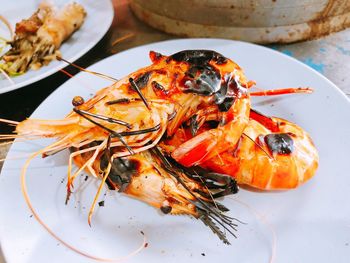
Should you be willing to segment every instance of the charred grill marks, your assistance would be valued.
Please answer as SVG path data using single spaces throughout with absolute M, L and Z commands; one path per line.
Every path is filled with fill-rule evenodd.
M 115 158 L 112 163 L 111 170 L 108 176 L 109 180 L 109 182 L 107 182 L 108 186 L 114 190 L 115 188 L 115 183 L 118 187 L 118 192 L 123 192 L 129 184 L 131 182 L 131 178 L 135 175 L 137 174 L 140 164 L 139 162 L 135 160 L 131 160 L 127 158 Z M 104 160 L 103 164 L 103 159 L 101 159 L 101 166 L 106 165 Z
M 163 95 L 168 95 L 169 91 L 168 93 L 168 89 L 167 91 L 162 85 L 155 81 L 152 81 L 151 83 L 152 87 L 155 92 L 159 91 L 163 93 Z
M 151 75 L 151 72 L 147 72 L 139 76 L 134 80 L 136 85 L 141 89 L 145 87 L 147 84 Z
M 174 54 L 170 57 L 176 61 L 180 62 L 182 61 L 187 62 L 191 64 L 206 64 L 210 62 L 212 60 L 219 63 L 220 64 L 226 63 L 227 59 L 222 55 L 221 54 L 211 50 L 185 50 Z
M 209 62 L 214 61 L 218 66 L 227 63 L 228 59 L 222 55 L 214 51 L 206 50 L 186 50 L 174 54 L 168 58 L 180 62 L 185 62 L 189 63 L 189 68 L 182 80 L 182 84 L 184 88 L 184 92 L 188 92 L 198 94 L 204 96 L 210 96 L 214 95 L 215 102 L 218 106 L 220 111 L 225 112 L 229 110 L 237 97 L 244 96 L 247 94 L 247 89 L 241 86 L 234 73 L 221 76 L 220 71 Z
M 198 119 L 198 115 L 197 114 L 193 115 L 190 119 L 190 129 L 192 136 L 195 136 L 197 133 L 200 127 L 199 124 Z
M 143 95 L 139 88 L 135 82 L 133 78 L 129 78 L 129 83 L 130 81 L 131 86 L 138 94 L 147 108 L 149 111 L 150 109 L 150 107 L 146 99 Z
M 185 88 L 185 92 L 195 93 L 206 96 L 210 96 L 216 93 L 220 90 L 221 84 L 221 77 L 220 72 L 212 66 L 208 64 L 209 65 L 191 65 L 183 81 L 183 84 Z
M 273 133 L 264 136 L 264 140 L 265 142 L 272 154 L 290 155 L 293 152 L 294 148 L 294 143 L 292 137 L 287 133 Z

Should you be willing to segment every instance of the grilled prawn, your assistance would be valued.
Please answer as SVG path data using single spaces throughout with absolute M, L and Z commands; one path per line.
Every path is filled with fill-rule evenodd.
M 111 187 L 159 208 L 165 206 L 165 211 L 171 208 L 172 213 L 183 213 L 199 218 L 226 242 L 228 242 L 221 231 L 213 224 L 212 219 L 228 231 L 232 221 L 218 210 L 226 210 L 223 206 L 216 204 L 214 209 L 212 198 L 235 192 L 232 187 L 234 180 L 220 174 L 208 174 L 203 178 L 204 171 L 194 171 L 185 167 L 203 162 L 212 157 L 212 150 L 224 152 L 230 144 L 225 142 L 237 143 L 249 119 L 250 100 L 248 92 L 249 84 L 238 65 L 216 52 L 207 50 L 188 50 L 176 53 L 170 56 L 164 56 L 155 52 L 149 52 L 152 64 L 118 80 L 113 79 L 114 84 L 100 90 L 90 99 L 86 101 L 78 96 L 73 99 L 73 111 L 61 120 L 48 120 L 28 119 L 16 124 L 16 135 L 6 137 L 27 139 L 47 137 L 53 138 L 57 141 L 33 154 L 27 161 L 23 169 L 22 179 L 31 159 L 39 155 L 47 156 L 69 148 L 71 152 L 68 162 L 67 202 L 72 190 L 74 180 L 84 169 L 102 181 L 89 214 L 89 223 L 100 191 L 105 181 Z M 216 110 L 220 125 L 208 133 L 201 133 L 199 138 L 193 137 L 194 147 L 188 147 L 184 142 L 172 156 L 160 157 L 159 151 L 155 154 L 159 142 L 163 136 L 172 136 L 181 125 L 195 116 L 206 120 L 206 111 Z M 128 163 L 132 164 L 139 163 L 139 169 L 136 174 L 129 170 Z M 73 174 L 72 167 L 74 159 L 78 167 Z M 128 171 L 120 170 L 125 164 Z M 168 162 L 176 164 L 174 169 Z
M 183 170 L 177 166 L 173 165 L 171 160 L 165 157 L 156 146 L 150 150 L 127 157 L 111 158 L 115 149 L 109 149 L 97 157 L 92 166 L 96 174 L 108 185 L 111 190 L 117 190 L 128 196 L 138 199 L 160 210 L 165 214 L 182 215 L 189 215 L 201 220 L 225 243 L 230 244 L 224 232 L 227 231 L 234 236 L 235 225 L 230 217 L 223 213 L 229 210 L 213 199 L 224 195 L 236 193 L 238 190 L 235 180 L 226 175 L 210 173 L 206 176 L 211 178 L 201 180 L 201 175 L 192 173 L 190 170 Z M 75 156 L 74 160 L 78 167 L 83 167 L 88 160 L 92 157 L 93 153 L 84 153 Z
M 66 4 L 61 10 L 57 10 L 53 5 L 43 2 L 35 13 L 31 17 L 16 24 L 15 35 L 13 40 L 9 42 L 11 49 L 0 58 L 4 61 L 4 64 L 0 64 L 1 68 L 11 75 L 20 74 L 26 72 L 29 68 L 36 69 L 56 58 L 56 54 L 60 54 L 58 50 L 62 43 L 72 35 L 75 31 L 79 29 L 83 23 L 86 13 L 83 7 L 76 3 Z
M 256 188 L 264 190 L 278 190 L 295 188 L 310 179 L 315 173 L 317 169 L 319 157 L 316 149 L 310 136 L 300 127 L 295 124 L 279 118 L 273 117 L 267 117 L 256 111 L 251 110 L 249 122 L 237 144 L 232 144 L 227 151 L 218 154 L 214 157 L 201 164 L 201 166 L 211 171 L 230 175 L 237 180 L 238 184 L 244 184 Z M 175 135 L 163 144 L 162 142 L 162 148 L 169 152 L 173 151 L 177 146 L 192 138 L 191 129 L 186 127 L 185 129 L 179 129 Z M 213 123 L 203 125 L 202 130 L 207 132 Z
M 33 136 L 58 138 L 57 142 L 46 148 L 43 154 L 49 155 L 61 150 L 73 147 L 81 149 L 92 142 L 97 141 L 105 142 L 97 147 L 88 147 L 82 151 L 95 151 L 94 158 L 107 147 L 106 140 L 110 137 L 110 148 L 118 147 L 118 151 L 114 152 L 113 157 L 121 157 L 140 152 L 154 147 L 160 140 L 164 134 L 171 136 L 183 122 L 187 121 L 196 116 L 206 119 L 206 112 L 213 109 L 218 112 L 219 126 L 207 133 L 203 133 L 180 146 L 173 153 L 173 158 L 185 166 L 191 166 L 205 161 L 217 153 L 227 150 L 228 142 L 235 144 L 238 140 L 249 119 L 250 100 L 247 88 L 248 84 L 239 66 L 232 61 L 213 51 L 203 50 L 191 50 L 179 52 L 170 56 L 164 56 L 158 53 L 150 52 L 150 57 L 153 64 L 137 71 L 107 87 L 98 91 L 94 97 L 85 102 L 82 98 L 78 97 L 73 100 L 74 110 L 63 119 L 59 120 L 44 120 L 28 119 L 18 124 L 15 130 L 19 137 Z M 71 170 L 72 158 L 80 152 L 71 153 L 69 162 L 68 183 L 68 189 L 80 170 L 72 175 Z M 93 159 L 86 164 L 90 168 L 90 172 L 96 176 L 91 168 Z M 189 143 L 194 147 L 188 147 Z

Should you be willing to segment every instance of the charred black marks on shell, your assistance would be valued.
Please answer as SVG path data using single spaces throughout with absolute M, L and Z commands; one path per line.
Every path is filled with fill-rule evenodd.
M 219 61 L 228 60 L 220 54 L 214 51 L 206 50 L 186 50 L 173 54 L 170 58 L 176 61 L 181 62 L 187 62 L 190 66 L 184 77 L 182 81 L 185 89 L 184 92 L 188 92 L 206 96 L 210 96 L 214 94 L 220 90 L 221 82 L 221 75 L 218 69 L 209 64 L 210 61 L 217 61 L 220 57 Z
M 233 73 L 222 76 L 217 68 L 208 63 L 212 61 L 217 65 L 222 65 L 227 63 L 228 59 L 222 55 L 214 51 L 208 50 L 186 50 L 174 54 L 168 58 L 170 58 L 176 61 L 189 63 L 190 66 L 183 80 L 184 92 L 189 92 L 198 94 L 204 96 L 210 96 L 214 95 L 215 102 L 219 107 L 220 111 L 224 112 L 229 110 L 237 97 L 239 97 L 241 93 L 246 93 L 246 89 L 241 86 Z
M 272 154 L 275 154 L 288 155 L 292 153 L 294 149 L 294 143 L 293 139 L 290 134 L 286 133 L 273 133 L 264 136 L 264 140 L 265 142 Z
M 190 129 L 192 136 L 195 136 L 197 133 L 199 128 L 200 128 L 198 120 L 198 115 L 197 114 L 193 115 L 190 119 Z
M 227 63 L 227 58 L 223 57 L 225 56 L 219 56 L 221 57 L 217 57 L 216 62 L 218 65 L 223 65 Z
M 111 189 L 115 189 L 116 188 L 112 186 L 114 184 L 117 185 L 119 189 L 120 192 L 123 192 L 128 185 L 131 181 L 132 177 L 138 174 L 138 171 L 140 167 L 140 162 L 134 159 L 124 158 L 117 158 L 113 160 L 110 172 L 108 176 L 108 178 L 113 184 L 109 183 L 108 185 Z M 102 171 L 107 164 L 108 166 L 108 161 L 103 155 L 101 159 L 100 166 L 100 167 Z
M 215 99 L 220 111 L 225 112 L 226 112 L 230 109 L 234 102 L 236 97 L 240 96 L 239 95 L 240 90 L 239 90 L 237 81 L 235 79 L 231 74 L 227 74 L 224 78 L 224 82 L 222 83 L 221 88 L 219 92 L 215 94 Z
M 168 94 L 168 90 L 165 89 L 162 85 L 155 81 L 152 81 L 151 84 L 152 88 L 155 92 L 159 91 L 163 93 L 163 95 L 167 95 Z
M 226 63 L 228 59 L 219 53 L 211 50 L 185 50 L 174 54 L 171 57 L 173 60 L 181 62 L 182 61 L 187 62 L 191 64 L 198 65 L 202 65 L 207 64 L 212 60 L 221 64 Z
M 185 92 L 197 93 L 197 94 L 206 96 L 210 96 L 214 94 L 220 90 L 221 84 L 221 76 L 219 71 L 212 66 L 208 64 L 206 65 L 191 65 L 189 69 L 186 73 L 186 75 L 183 81 L 184 81 Z
M 145 72 L 134 79 L 135 83 L 140 89 L 144 88 L 147 84 L 152 73 L 153 72 Z

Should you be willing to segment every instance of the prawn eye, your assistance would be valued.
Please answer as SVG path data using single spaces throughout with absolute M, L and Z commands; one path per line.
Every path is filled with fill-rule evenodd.
M 264 140 L 268 147 L 270 151 L 274 154 L 283 154 L 288 155 L 292 153 L 294 149 L 294 143 L 292 138 L 289 134 L 285 133 L 272 133 L 274 134 L 269 134 L 264 137 Z
M 81 105 L 84 104 L 84 99 L 80 96 L 75 96 L 72 101 L 72 105 L 76 107 Z
M 170 206 L 161 206 L 160 209 L 164 214 L 167 214 L 171 212 L 172 211 L 172 207 Z

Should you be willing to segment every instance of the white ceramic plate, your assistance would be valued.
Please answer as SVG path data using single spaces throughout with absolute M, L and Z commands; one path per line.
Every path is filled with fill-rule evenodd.
M 227 198 L 223 201 L 231 210 L 230 214 L 248 223 L 239 226 L 238 239 L 231 239 L 232 246 L 223 245 L 214 234 L 199 221 L 187 217 L 162 215 L 154 208 L 114 192 L 108 192 L 100 198 L 105 200 L 105 207 L 98 207 L 93 219 L 92 228 L 87 225 L 87 212 L 97 189 L 98 181 L 91 179 L 85 183 L 83 174 L 76 183 L 75 193 L 68 205 L 64 205 L 68 151 L 46 159 L 34 159 L 28 170 L 28 190 L 34 206 L 43 219 L 58 235 L 71 244 L 94 255 L 113 258 L 125 255 L 142 243 L 141 230 L 147 235 L 149 246 L 129 261 L 133 262 L 269 262 L 273 245 L 273 230 L 277 239 L 275 262 L 285 263 L 306 262 L 349 262 L 350 254 L 350 186 L 349 167 L 350 103 L 343 93 L 329 81 L 312 69 L 289 57 L 261 46 L 226 40 L 187 39 L 162 42 L 139 47 L 117 54 L 94 65 L 91 69 L 119 78 L 149 63 L 148 52 L 152 50 L 168 54 L 187 49 L 210 49 L 215 50 L 233 59 L 244 68 L 248 77 L 257 81 L 259 87 L 270 88 L 309 86 L 316 90 L 312 95 L 291 95 L 275 98 L 254 99 L 255 108 L 265 113 L 282 117 L 297 123 L 309 131 L 320 153 L 320 166 L 315 177 L 309 182 L 295 190 L 283 192 L 256 192 L 241 190 L 235 197 L 239 202 Z M 67 249 L 49 235 L 30 214 L 21 193 L 19 176 L 24 160 L 8 160 L 4 165 L 0 181 L 0 235 L 3 252 L 8 262 L 89 262 L 91 261 Z M 71 98 L 77 94 L 87 98 L 96 90 L 108 84 L 106 80 L 82 73 L 67 82 L 46 99 L 32 116 L 40 118 L 61 118 L 71 110 Z M 48 144 L 47 140 L 33 142 L 15 142 L 9 153 L 9 157 L 35 151 Z
M 97 1 L 91 0 L 75 0 L 79 3 L 82 4 L 87 12 L 87 15 L 84 23 L 81 28 L 72 35 L 68 40 L 64 42 L 60 48 L 62 55 L 62 57 L 72 62 L 76 60 L 82 56 L 98 43 L 98 42 L 105 34 L 109 28 L 112 22 L 114 14 L 113 6 L 110 0 L 101 0 Z M 20 88 L 42 79 L 56 72 L 68 65 L 65 62 L 53 61 L 48 65 L 43 67 L 38 70 L 30 70 L 24 74 L 11 79 L 16 83 L 13 85 L 0 74 L 0 94 Z M 10 23 L 13 29 L 15 28 L 15 24 L 25 18 L 27 18 L 33 14 L 41 1 L 37 0 L 18 0 L 14 1 L 2 1 L 1 4 L 0 15 L 4 16 Z M 0 23 L 0 36 L 10 39 L 9 33 L 3 23 Z M 73 2 L 70 0 L 56 0 L 51 1 L 59 6 L 65 5 L 64 3 Z

